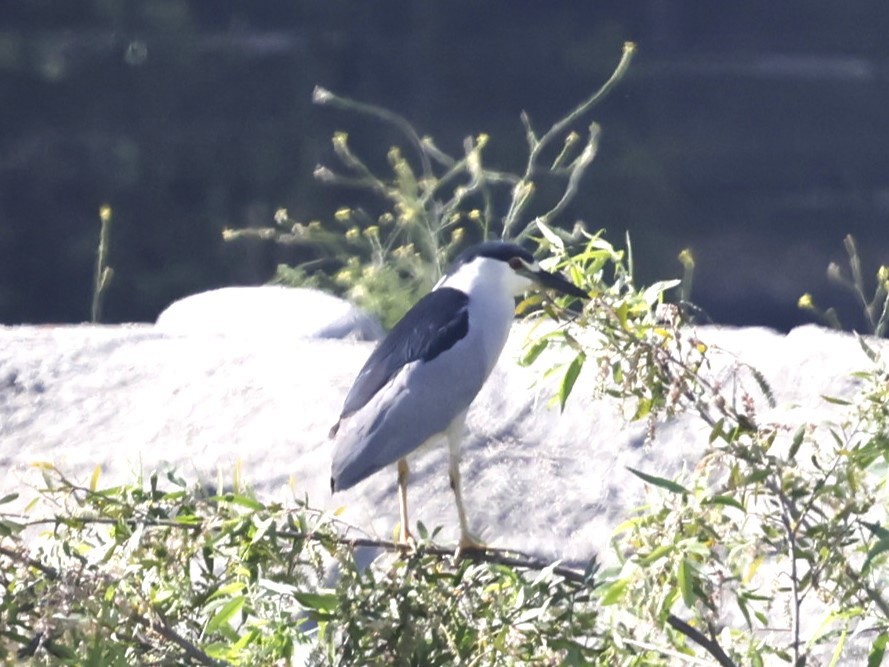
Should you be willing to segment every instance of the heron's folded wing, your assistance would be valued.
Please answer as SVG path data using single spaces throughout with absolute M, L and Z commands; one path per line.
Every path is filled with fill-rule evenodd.
M 371 354 L 355 381 L 345 401 L 340 419 L 345 418 L 364 407 L 405 365 L 417 361 L 431 361 L 466 336 L 469 327 L 468 296 L 463 292 L 450 288 L 440 288 L 427 294 L 409 310 Z

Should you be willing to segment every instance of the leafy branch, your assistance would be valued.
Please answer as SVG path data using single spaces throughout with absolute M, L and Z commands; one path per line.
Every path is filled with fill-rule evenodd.
M 595 635 L 595 609 L 591 604 L 598 568 L 595 558 L 582 570 L 508 549 L 464 550 L 455 555 L 454 548 L 433 543 L 421 526 L 419 534 L 426 537 L 413 549 L 392 541 L 348 535 L 356 528 L 299 503 L 294 508 L 262 503 L 236 485 L 235 491 L 206 497 L 186 490 L 177 476 L 166 474 L 174 489 L 163 490 L 156 475 L 150 475 L 147 487 L 140 484 L 98 489 L 96 473 L 88 486 L 76 484 L 55 468 L 44 467 L 43 502 L 66 509 L 48 516 L 1 514 L 0 526 L 13 546 L 0 546 L 0 559 L 5 559 L 15 594 L 0 599 L 0 614 L 11 620 L 10 631 L 0 635 L 18 646 L 18 656 L 73 655 L 113 629 L 115 641 L 103 643 L 103 660 L 112 665 L 117 655 L 171 656 L 172 649 L 179 650 L 177 661 L 198 665 L 242 664 L 248 656 L 269 655 L 256 628 L 283 623 L 294 626 L 291 637 L 314 645 L 319 656 L 327 651 L 321 634 L 305 634 L 304 623 L 293 623 L 287 610 L 296 600 L 328 635 L 338 626 L 335 600 L 341 595 L 373 595 L 380 583 L 371 572 L 366 580 L 354 569 L 354 549 L 369 548 L 397 556 L 389 576 L 406 567 L 412 579 L 385 585 L 421 587 L 410 594 L 435 594 L 429 587 L 443 575 L 454 578 L 466 592 L 494 574 L 499 586 L 530 586 L 538 593 L 548 591 L 538 602 L 571 612 L 581 623 L 577 630 Z M 321 552 L 335 557 L 342 571 L 344 590 L 327 591 L 316 576 L 308 576 Z M 721 661 L 723 654 L 717 643 L 671 614 L 668 623 Z M 51 526 L 37 555 L 32 555 L 20 534 Z M 539 641 L 561 643 L 565 628 L 555 624 Z M 98 622 L 76 622 L 81 604 Z M 221 633 L 230 645 L 224 650 L 213 638 Z M 33 606 L 27 601 L 39 593 L 45 603 Z M 229 626 L 249 629 L 245 634 L 230 634 Z M 600 650 L 601 640 L 588 647 L 591 656 Z M 59 617 L 57 604 L 64 604 L 71 610 Z M 343 650 L 344 644 L 326 644 L 330 650 Z M 0 655 L 8 654 L 10 646 L 0 643 Z M 467 564 L 495 569 L 467 570 Z M 115 618 L 112 627 L 97 619 Z M 538 572 L 529 580 L 521 572 Z M 472 595 L 486 595 L 482 586 Z M 274 601 L 262 599 L 271 590 Z

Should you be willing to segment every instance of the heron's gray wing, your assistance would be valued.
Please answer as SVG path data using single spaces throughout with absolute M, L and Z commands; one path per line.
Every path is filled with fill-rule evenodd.
M 344 419 L 364 407 L 395 374 L 407 364 L 417 361 L 431 361 L 466 336 L 469 327 L 468 296 L 463 292 L 450 288 L 440 288 L 427 294 L 411 308 L 374 350 L 361 370 L 345 400 L 340 419 Z

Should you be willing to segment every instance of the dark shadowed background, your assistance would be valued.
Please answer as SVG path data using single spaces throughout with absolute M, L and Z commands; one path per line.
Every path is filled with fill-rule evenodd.
M 78 322 L 88 319 L 100 204 L 111 203 L 114 214 L 110 260 L 116 271 L 104 309 L 108 321 L 151 320 L 172 300 L 196 291 L 229 284 L 257 284 L 269 279 L 277 262 L 294 258 L 268 242 L 222 242 L 222 229 L 270 226 L 277 207 L 302 221 L 331 219 L 337 207 L 353 203 L 356 194 L 324 187 L 311 178 L 315 163 L 333 164 L 330 135 L 347 129 L 357 151 L 382 163 L 394 135 L 379 125 L 310 102 L 314 85 L 398 111 L 450 153 L 459 153 L 464 135 L 489 132 L 488 165 L 520 170 L 527 152 L 518 113 L 525 109 L 538 128 L 545 128 L 597 88 L 616 66 L 624 40 L 637 41 L 639 52 L 627 78 L 591 116 L 604 126 L 599 153 L 564 223 L 580 219 L 621 245 L 625 229 L 631 234 L 641 281 L 678 276 L 677 252 L 689 245 L 697 258 L 694 298 L 716 321 L 788 328 L 809 318 L 795 307 L 799 295 L 810 290 L 823 305 L 847 300 L 825 281 L 827 262 L 843 259 L 842 236 L 857 236 L 868 275 L 889 258 L 889 5 L 885 1 L 749 0 L 742 3 L 671 2 L 667 0 L 607 2 L 432 0 L 361 2 L 278 0 L 2 0 L 0 18 L 0 323 Z

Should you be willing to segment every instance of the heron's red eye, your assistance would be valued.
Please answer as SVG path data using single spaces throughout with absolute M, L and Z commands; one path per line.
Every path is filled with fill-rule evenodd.
M 523 264 L 522 260 L 518 257 L 510 258 L 508 263 L 513 270 L 518 270 L 522 268 Z

